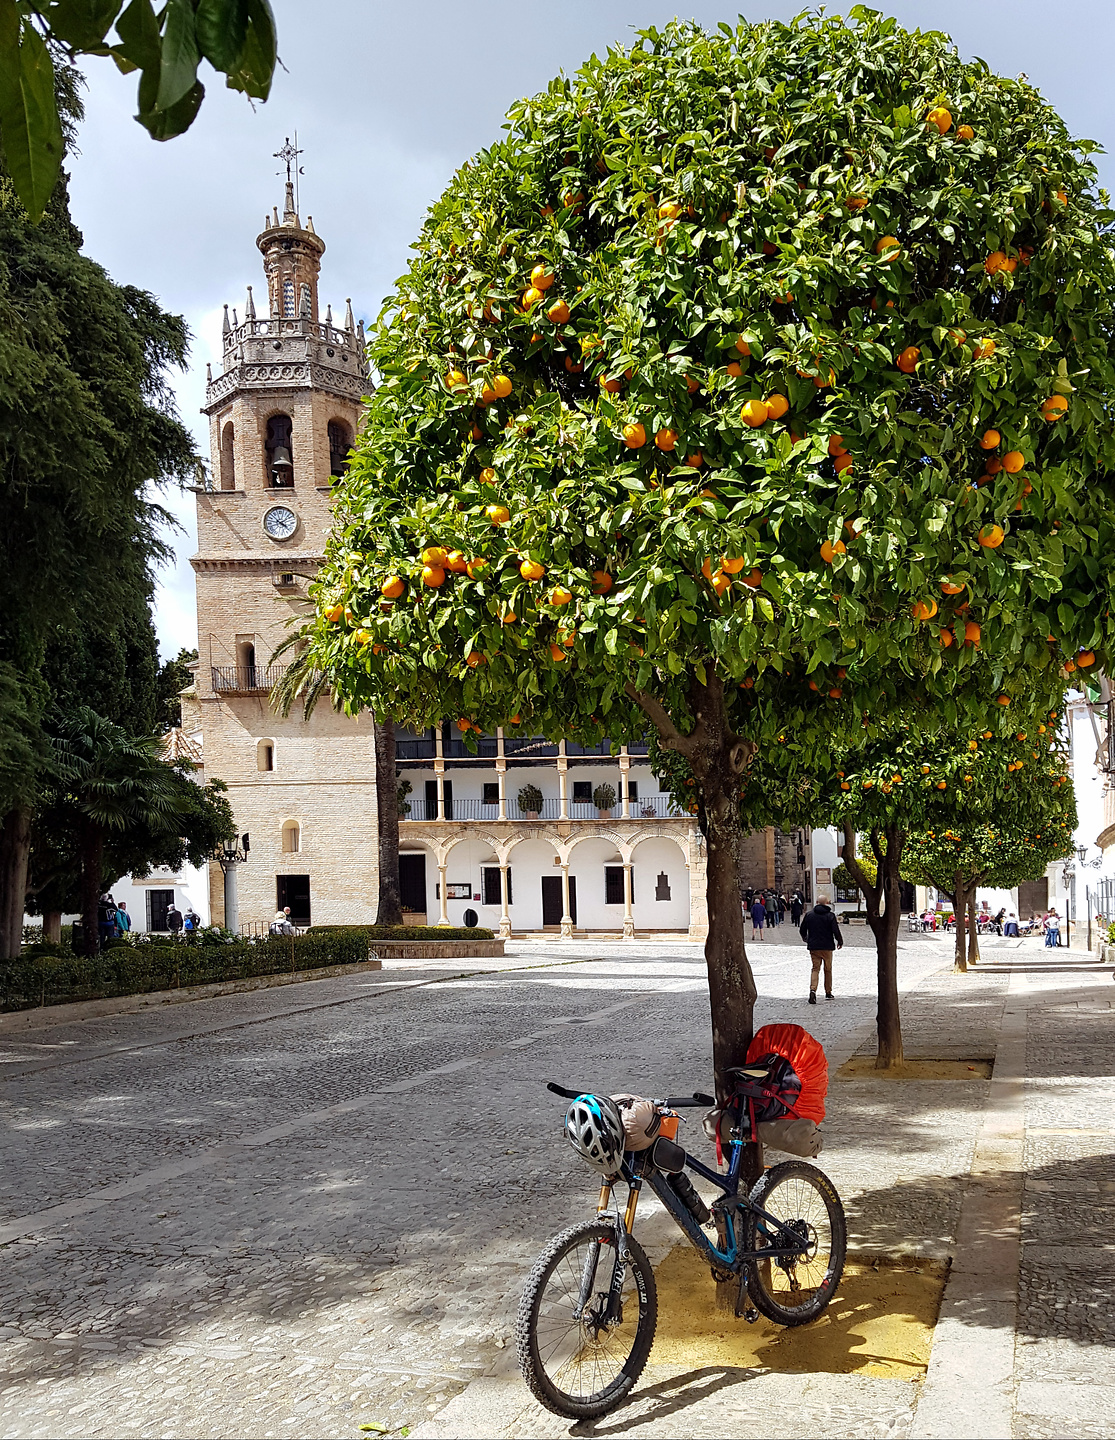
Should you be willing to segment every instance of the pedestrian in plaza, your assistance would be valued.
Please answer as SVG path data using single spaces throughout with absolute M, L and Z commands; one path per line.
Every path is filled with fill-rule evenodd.
M 800 924 L 803 912 L 803 898 L 799 890 L 795 890 L 791 898 L 790 905 L 790 913 L 791 921 L 794 926 L 799 926 Z
M 1006 937 L 1019 937 L 1019 924 L 1015 912 L 1011 911 L 1007 913 L 1003 928 L 1003 932 Z
M 1047 948 L 1058 948 L 1060 944 L 1060 921 L 1057 910 L 1052 908 L 1045 920 L 1045 944 Z
M 843 948 L 843 938 L 837 919 L 830 906 L 828 896 L 820 895 L 817 903 L 803 918 L 799 931 L 809 951 L 812 964 L 809 998 L 809 1004 L 817 1004 L 817 986 L 823 966 L 826 998 L 833 999 L 833 987 L 832 966 L 834 948 Z
M 182 926 L 184 938 L 190 938 L 196 929 L 192 910 L 188 909 L 183 916 L 183 924 Z
M 752 940 L 763 940 L 763 930 L 766 917 L 766 908 L 761 894 L 756 896 L 750 908 L 750 915 L 752 923 Z
M 116 904 L 111 894 L 106 892 L 101 894 L 98 902 L 97 915 L 99 946 L 103 950 L 108 941 L 116 938 Z
M 289 905 L 277 911 L 269 927 L 269 934 L 274 935 L 294 935 L 294 927 L 291 921 L 291 911 Z
M 168 930 L 173 937 L 177 938 L 181 931 L 183 926 L 183 916 L 173 901 L 166 911 L 166 925 Z
M 779 925 L 783 924 L 790 907 L 788 898 L 784 893 L 780 893 L 778 897 L 778 907 Z
M 1001 907 L 999 911 L 994 916 L 992 921 L 997 935 L 1002 936 L 1004 932 L 1004 919 L 1007 913 L 1005 907 Z
M 126 936 L 131 930 L 131 920 L 125 901 L 121 900 L 117 903 L 116 912 L 116 932 L 119 937 Z

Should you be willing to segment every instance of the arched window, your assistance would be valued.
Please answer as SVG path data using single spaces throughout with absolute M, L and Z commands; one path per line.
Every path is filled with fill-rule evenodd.
M 330 473 L 332 477 L 342 477 L 347 471 L 352 443 L 352 435 L 349 427 L 344 421 L 334 420 L 328 423 L 328 435 L 330 458 Z
M 294 474 L 292 458 L 292 423 L 289 415 L 277 414 L 268 418 L 265 447 L 268 482 L 271 487 L 288 488 L 294 486 Z
M 257 748 L 257 769 L 261 772 L 270 772 L 274 770 L 274 746 L 273 741 L 267 739 L 258 741 Z
M 221 490 L 232 490 L 236 489 L 235 470 L 234 441 L 234 424 L 230 421 L 224 424 L 221 430 L 219 458 L 220 482 Z
M 300 824 L 294 820 L 288 820 L 283 823 L 282 830 L 282 851 L 289 854 L 298 853 L 300 849 Z

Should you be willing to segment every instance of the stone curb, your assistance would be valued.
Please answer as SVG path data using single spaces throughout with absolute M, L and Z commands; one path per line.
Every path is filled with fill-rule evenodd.
M 110 1015 L 136 1013 L 146 1009 L 240 993 L 382 969 L 382 960 L 374 960 L 289 972 L 278 972 L 266 975 L 124 996 L 51 1005 L 0 1015 L 0 1036 L 8 1035 Z

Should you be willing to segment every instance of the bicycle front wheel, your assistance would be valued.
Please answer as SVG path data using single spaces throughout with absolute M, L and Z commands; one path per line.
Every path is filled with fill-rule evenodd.
M 643 1249 L 629 1236 L 627 1242 L 630 1254 L 623 1290 L 621 1313 L 616 1322 L 606 1323 L 605 1314 L 617 1261 L 615 1226 L 597 1219 L 566 1230 L 555 1236 L 534 1266 L 520 1302 L 516 1335 L 519 1362 L 525 1381 L 539 1402 L 554 1413 L 575 1418 L 595 1418 L 613 1409 L 633 1387 L 647 1362 L 656 1329 L 657 1297 L 653 1271 Z
M 787 1161 L 765 1172 L 751 1192 L 751 1202 L 778 1222 L 777 1226 L 761 1215 L 750 1214 L 748 1228 L 748 1250 L 759 1251 L 765 1248 L 785 1249 L 788 1233 L 801 1240 L 801 1252 L 793 1256 L 752 1261 L 748 1277 L 748 1292 L 756 1309 L 778 1324 L 794 1327 L 819 1317 L 831 1299 L 842 1276 L 846 1252 L 846 1222 L 840 1197 L 828 1177 L 816 1167 L 800 1161 Z

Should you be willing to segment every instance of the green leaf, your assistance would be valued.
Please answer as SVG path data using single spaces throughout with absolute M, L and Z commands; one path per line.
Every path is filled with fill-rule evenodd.
M 0 133 L 5 161 L 17 194 L 33 223 L 39 222 L 58 177 L 63 153 L 63 139 L 54 90 L 54 70 L 48 51 L 37 31 L 29 24 L 23 27 L 13 0 L 0 0 Z
M 227 73 L 227 87 L 241 91 L 253 99 L 266 100 L 270 92 L 277 56 L 277 41 L 274 17 L 268 0 L 247 0 L 248 24 L 244 45 L 235 65 Z
M 193 7 L 189 0 L 167 0 L 165 12 L 165 29 L 162 42 L 159 83 L 154 108 L 161 111 L 169 111 L 190 92 L 195 83 L 200 56 L 198 50 Z
M 49 0 L 40 8 L 54 38 L 78 50 L 89 50 L 102 44 L 120 8 L 119 0 Z
M 196 39 L 201 55 L 219 71 L 228 72 L 235 66 L 245 45 L 248 27 L 248 0 L 198 0 L 195 18 Z
M 193 88 L 168 110 L 154 110 L 136 117 L 156 140 L 165 141 L 185 132 L 195 119 L 205 93 L 204 87 L 200 81 L 195 81 Z
M 161 37 L 159 25 L 150 0 L 132 0 L 117 21 L 116 32 L 120 42 L 114 51 L 131 65 L 144 71 L 157 72 L 161 57 Z

